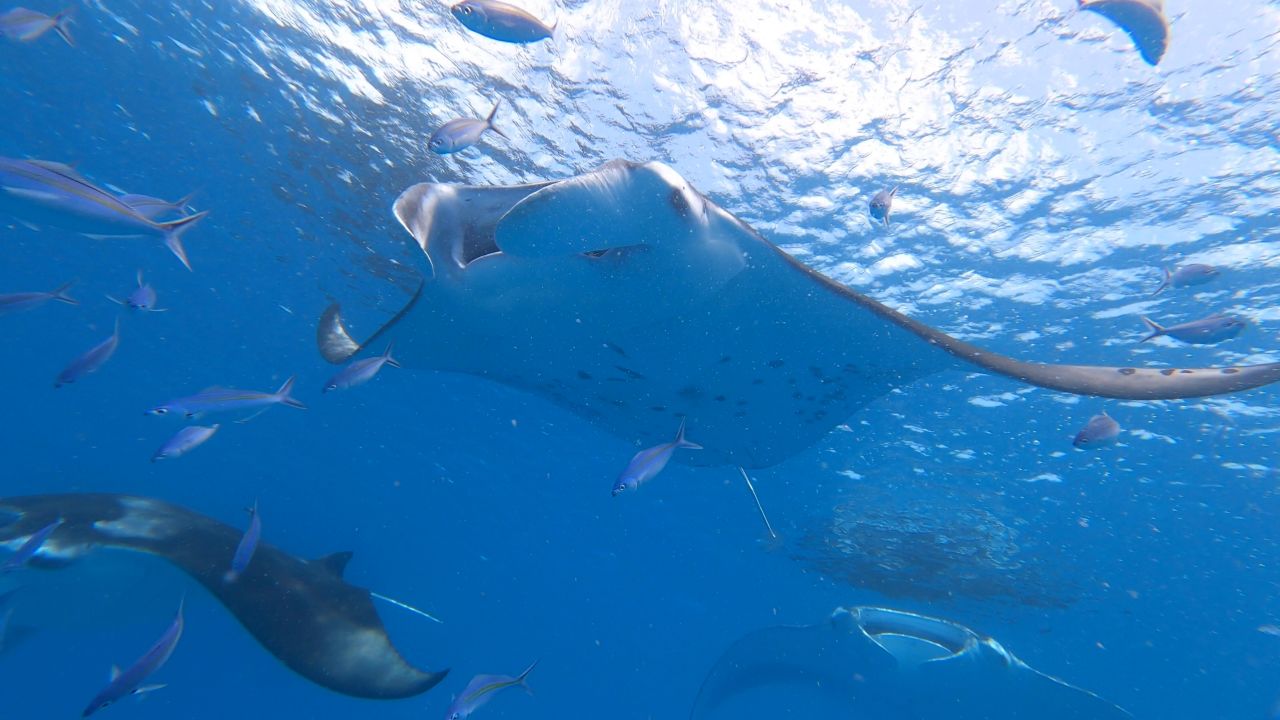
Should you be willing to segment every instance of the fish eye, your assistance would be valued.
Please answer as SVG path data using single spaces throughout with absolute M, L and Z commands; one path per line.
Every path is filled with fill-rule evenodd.
M 469 15 L 473 12 L 473 8 L 468 5 L 462 5 L 459 9 L 461 13 L 465 15 Z M 458 718 L 457 713 L 453 717 L 454 719 Z
M 168 413 L 168 409 L 163 407 L 159 407 L 161 408 L 156 408 L 151 411 L 153 414 L 162 416 Z

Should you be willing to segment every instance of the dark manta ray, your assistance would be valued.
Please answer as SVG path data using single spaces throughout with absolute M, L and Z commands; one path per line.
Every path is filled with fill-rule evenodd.
M 1072 393 L 1131 399 L 1169 399 L 1235 392 L 1280 380 L 1280 363 L 1225 369 L 1139 369 L 1027 363 L 995 354 L 948 336 L 849 289 L 796 261 L 728 212 L 710 202 L 665 164 L 613 161 L 590 173 L 561 181 L 509 187 L 477 187 L 426 183 L 411 187 L 395 201 L 395 215 L 428 256 L 434 273 L 396 317 L 361 344 L 344 327 L 336 303 L 325 311 L 317 331 L 320 351 L 329 362 L 342 362 L 384 335 L 394 340 L 402 364 L 478 375 L 544 396 L 626 438 L 650 445 L 667 441 L 683 419 L 705 451 L 680 458 L 685 462 L 765 467 L 780 462 L 813 443 L 862 406 L 917 379 L 946 369 L 978 368 L 1040 386 Z
M 721 657 L 705 679 L 691 713 L 691 720 L 744 717 L 743 709 L 760 707 L 762 690 L 788 686 L 812 695 L 793 708 L 811 717 L 817 694 L 839 706 L 838 717 L 865 720 L 1004 720 L 1125 720 L 1132 715 L 1098 696 L 1032 669 L 996 641 L 949 621 L 886 608 L 838 608 L 827 622 L 809 626 L 780 626 L 753 632 L 736 641 Z M 753 699 L 744 705 L 738 698 L 750 692 Z
M 179 567 L 209 590 L 268 651 L 297 673 L 326 688 L 352 696 L 379 699 L 405 698 L 427 691 L 443 679 L 448 670 L 434 673 L 422 671 L 408 664 L 393 647 L 372 604 L 369 592 L 346 583 L 341 577 L 351 553 L 338 553 L 312 562 L 299 559 L 263 542 L 249 565 L 234 583 L 223 578 L 242 534 L 238 530 L 184 508 L 155 499 L 107 494 L 71 494 L 0 498 L 0 544 L 13 547 L 58 518 L 63 521 L 41 548 L 32 565 L 57 566 L 103 546 L 157 555 Z

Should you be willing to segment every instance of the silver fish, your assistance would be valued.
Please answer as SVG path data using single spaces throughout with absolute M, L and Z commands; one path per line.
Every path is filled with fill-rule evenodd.
M 1175 271 L 1171 272 L 1167 269 L 1163 269 L 1164 277 L 1163 281 L 1156 291 L 1152 293 L 1152 297 L 1158 295 L 1167 288 L 1175 288 L 1201 285 L 1210 282 L 1221 274 L 1218 268 L 1206 264 L 1194 263 L 1178 267 Z
M 40 549 L 57 528 L 63 524 L 62 520 L 58 519 L 30 535 L 4 563 L 0 565 L 0 575 L 12 571 L 24 566 Z
M 1114 443 L 1118 437 L 1121 431 L 1120 425 L 1104 411 L 1092 417 L 1087 423 L 1076 435 L 1072 444 L 1077 448 L 1082 449 L 1098 447 Z
M 125 194 L 119 196 L 119 200 L 143 216 L 153 220 L 167 215 L 180 216 L 186 214 L 188 206 L 195 193 L 186 196 L 174 202 L 170 202 L 149 196 L 137 194 Z
M 111 193 L 92 183 L 66 164 L 36 160 L 19 160 L 0 157 L 0 204 L 13 214 L 35 223 L 52 225 L 94 237 L 159 236 L 174 255 L 190 270 L 191 266 L 181 241 L 183 234 L 207 215 L 206 211 L 170 221 L 158 222 L 139 213 Z
M 266 408 L 277 404 L 281 404 L 300 409 L 307 409 L 304 404 L 290 396 L 296 378 L 291 377 L 274 393 L 219 387 L 211 387 L 191 396 L 177 399 L 148 410 L 148 414 L 162 416 L 171 413 L 181 413 L 190 418 L 205 412 L 227 411 L 256 408 Z
M 112 357 L 118 346 L 120 337 L 119 331 L 120 325 L 118 318 L 115 323 L 115 328 L 112 335 L 69 363 L 60 373 L 55 382 L 54 387 L 58 388 L 64 385 L 73 383 L 85 375 L 95 372 Z
M 485 119 L 460 118 L 449 121 L 433 133 L 428 144 L 431 151 L 441 155 L 451 154 L 462 150 L 478 142 L 487 129 L 507 139 L 505 134 L 493 125 L 493 120 L 502 100 L 499 100 Z
M 215 424 L 211 426 L 192 425 L 182 428 L 165 442 L 154 454 L 151 459 L 153 463 L 160 460 L 177 458 L 189 452 L 209 440 L 218 430 L 221 425 Z
M 107 299 L 135 310 L 140 310 L 163 313 L 164 309 L 156 308 L 157 294 L 154 288 L 148 284 L 144 283 L 142 270 L 138 270 L 136 277 L 138 287 L 123 300 L 108 295 Z
M 224 575 L 224 581 L 229 583 L 234 582 L 238 579 L 251 562 L 261 537 L 261 523 L 256 500 L 254 506 L 248 510 L 250 514 L 250 523 L 238 544 L 233 556 L 230 568 Z
M 341 389 L 349 389 L 365 383 L 372 379 L 386 365 L 397 368 L 402 367 L 391 355 L 393 345 L 388 345 L 384 354 L 377 357 L 363 359 L 352 363 L 332 377 L 326 384 L 322 392 Z
M 627 490 L 634 490 L 661 472 L 665 467 L 676 449 L 683 448 L 701 450 L 702 446 L 685 440 L 685 423 L 683 419 L 674 441 L 649 448 L 641 451 L 634 456 L 618 478 L 612 491 L 613 497 Z
M 535 42 L 552 38 L 558 22 L 549 26 L 523 9 L 497 0 L 464 0 L 452 6 L 450 10 L 453 16 L 470 30 L 486 37 L 505 42 L 522 44 Z
M 468 717 L 480 707 L 488 702 L 499 691 L 514 687 L 521 687 L 532 694 L 526 681 L 528 676 L 539 662 L 535 661 L 516 677 L 484 674 L 476 675 L 453 701 L 446 712 L 446 720 L 462 720 Z
M 75 283 L 74 281 L 63 284 L 51 292 L 27 292 L 4 294 L 0 294 L 0 316 L 31 310 L 40 307 L 53 299 L 67 304 L 78 305 L 78 301 L 67 294 L 67 290 Z
M 0 14 L 0 34 L 10 39 L 26 42 L 34 41 L 52 29 L 70 46 L 74 48 L 76 44 L 69 28 L 72 18 L 70 8 L 51 16 L 21 7 L 17 7 Z
M 1217 314 L 1197 320 L 1166 327 L 1161 326 L 1144 316 L 1140 318 L 1151 332 L 1139 342 L 1145 342 L 1160 336 L 1168 336 L 1187 344 L 1213 344 L 1236 337 L 1247 325 L 1246 321 L 1238 317 L 1222 314 Z
M 164 686 L 142 686 L 142 682 L 166 663 L 174 651 L 181 637 L 184 628 L 183 611 L 184 603 L 180 603 L 176 618 L 165 632 L 147 652 L 125 671 L 120 672 L 113 667 L 112 678 L 108 685 L 94 697 L 82 713 L 82 717 L 87 717 L 125 697 L 158 689 Z
M 900 186 L 896 186 L 893 190 L 889 191 L 882 190 L 878 192 L 872 197 L 869 207 L 870 214 L 873 219 L 883 221 L 886 228 L 890 226 L 890 216 L 892 203 Z

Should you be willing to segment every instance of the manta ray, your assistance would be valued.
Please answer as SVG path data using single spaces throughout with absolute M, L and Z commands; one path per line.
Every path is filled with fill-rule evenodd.
M 320 353 L 337 364 L 384 338 L 393 340 L 402 365 L 473 374 L 540 395 L 629 440 L 650 444 L 666 442 L 685 419 L 689 437 L 706 449 L 681 455 L 684 463 L 770 467 L 814 443 L 864 405 L 919 379 L 947 369 L 976 369 L 1062 392 L 1126 399 L 1174 399 L 1237 392 L 1280 380 L 1280 363 L 1230 368 L 1182 369 L 1040 364 L 1011 359 L 956 339 L 835 282 L 776 247 L 741 220 L 709 200 L 665 164 L 612 161 L 594 171 L 559 181 L 492 187 L 428 183 L 413 185 L 396 199 L 393 212 L 427 257 L 431 275 L 390 322 L 359 343 L 344 324 L 337 302 L 323 311 L 316 334 Z
M 951 621 L 880 607 L 837 608 L 827 622 L 806 626 L 780 626 L 757 631 L 740 638 L 720 658 L 704 680 L 691 713 L 691 720 L 744 717 L 744 711 L 762 700 L 759 691 L 787 686 L 839 703 L 845 717 L 873 720 L 1030 720 L 1048 717 L 1064 720 L 1124 720 L 1132 717 L 1128 712 L 1094 694 L 1031 668 L 995 641 Z M 810 711 L 814 696 L 792 710 Z M 743 705 L 741 699 L 750 692 L 755 700 Z
M 372 699 L 397 699 L 424 693 L 440 682 L 448 671 L 428 672 L 412 667 L 393 646 L 366 590 L 347 584 L 341 577 L 352 553 L 345 552 L 310 561 L 296 558 L 264 542 L 259 544 L 250 564 L 233 583 L 224 579 L 242 532 L 188 509 L 150 498 L 108 494 L 64 494 L 0 498 L 0 546 L 18 547 L 35 532 L 60 518 L 62 522 L 44 543 L 30 564 L 53 568 L 66 565 L 97 548 L 114 548 L 160 556 L 184 571 L 211 592 L 263 646 L 293 671 L 320 685 L 343 694 Z

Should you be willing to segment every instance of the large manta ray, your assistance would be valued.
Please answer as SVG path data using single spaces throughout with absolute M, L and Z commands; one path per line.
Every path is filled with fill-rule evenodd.
M 739 639 L 721 656 L 705 679 L 691 711 L 690 720 L 754 717 L 765 697 L 760 694 L 788 687 L 800 691 L 804 699 L 790 694 L 791 711 L 803 710 L 805 716 L 814 717 L 813 707 L 820 698 L 835 703 L 839 713 L 825 716 L 864 720 L 1094 720 L 1125 720 L 1132 717 L 1128 712 L 1094 694 L 1033 669 L 994 640 L 950 621 L 884 607 L 836 608 L 829 621 L 811 626 L 780 626 L 753 632 Z
M 31 563 L 53 568 L 72 561 L 101 546 L 157 555 L 179 567 L 209 590 L 264 647 L 295 672 L 320 685 L 343 694 L 372 699 L 404 698 L 425 692 L 440 682 L 448 671 L 424 672 L 408 664 L 392 645 L 366 591 L 346 583 L 341 577 L 351 553 L 339 553 L 311 561 L 298 559 L 266 543 L 260 543 L 245 571 L 232 583 L 224 579 L 242 532 L 208 517 L 156 499 L 108 494 L 70 494 L 0 498 L 0 545 L 15 549 L 34 533 L 61 518 L 62 524 L 49 536 Z
M 590 173 L 560 181 L 508 187 L 482 187 L 424 183 L 409 188 L 395 201 L 394 213 L 429 258 L 433 275 L 389 323 L 359 344 L 344 327 L 337 303 L 325 310 L 316 333 L 321 353 L 329 362 L 341 363 L 384 336 L 395 341 L 398 360 L 405 364 L 479 375 L 547 398 L 625 438 L 653 444 L 670 440 L 683 417 L 688 419 L 688 435 L 707 451 L 677 455 L 686 462 L 764 467 L 778 463 L 818 440 L 862 406 L 922 377 L 948 369 L 977 368 L 1039 386 L 1072 393 L 1128 399 L 1168 399 L 1222 394 L 1256 387 L 1280 380 L 1280 363 L 1218 369 L 1157 369 L 1028 363 L 992 353 L 931 328 L 835 282 L 789 256 L 730 213 L 708 200 L 665 164 L 613 161 Z

